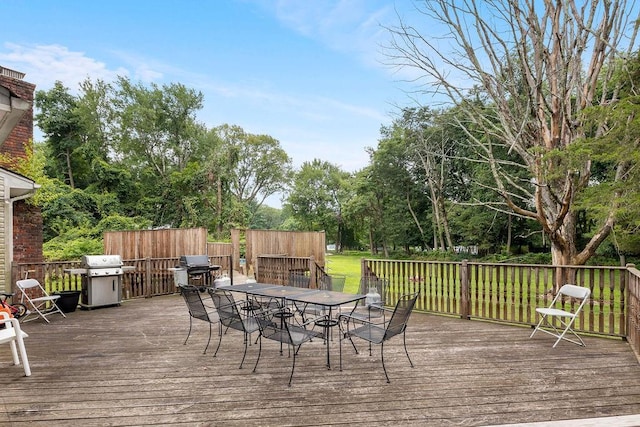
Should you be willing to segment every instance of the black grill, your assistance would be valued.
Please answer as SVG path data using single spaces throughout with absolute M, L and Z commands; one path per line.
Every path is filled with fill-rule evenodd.
M 220 269 L 220 265 L 210 265 L 209 261 L 209 257 L 206 255 L 184 255 L 180 257 L 180 267 L 185 268 L 190 276 L 195 276 L 208 275 L 209 272 L 214 271 Z

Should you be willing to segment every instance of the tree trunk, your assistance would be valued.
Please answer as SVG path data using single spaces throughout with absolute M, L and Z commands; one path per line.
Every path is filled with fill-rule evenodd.
M 410 201 L 408 193 L 407 196 L 407 205 L 410 213 L 420 233 L 422 245 L 426 244 L 424 232 L 422 227 L 412 207 Z
M 507 228 L 508 226 L 507 233 L 506 252 L 508 256 L 509 255 L 511 251 L 512 231 L 512 215 L 508 213 L 508 219 Z
M 73 174 L 71 164 L 71 154 L 69 150 L 67 148 L 65 155 L 67 168 L 67 172 L 69 180 L 69 185 L 71 188 L 75 188 L 75 186 Z
M 223 230 L 222 211 L 222 183 L 221 178 L 222 177 L 218 176 L 217 181 L 217 207 L 218 219 L 217 230 L 219 235 L 221 235 Z

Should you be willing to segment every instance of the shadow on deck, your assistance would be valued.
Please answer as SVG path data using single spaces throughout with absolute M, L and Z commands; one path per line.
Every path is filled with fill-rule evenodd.
M 386 384 L 380 361 L 379 345 L 370 358 L 363 342 L 359 356 L 344 344 L 344 371 L 337 370 L 338 355 L 337 334 L 332 348 L 333 371 L 325 368 L 325 347 L 320 340 L 302 345 L 291 389 L 287 385 L 291 361 L 274 342 L 263 340 L 262 358 L 255 374 L 252 370 L 258 347 L 250 346 L 244 369 L 238 369 L 242 354 L 242 334 L 231 330 L 224 336 L 217 358 L 212 357 L 218 335 L 216 327 L 208 354 L 203 354 L 208 332 L 207 324 L 197 322 L 187 345 L 183 345 L 189 325 L 186 307 L 178 295 L 126 301 L 121 306 L 71 312 L 66 319 L 55 317 L 49 325 L 38 320 L 24 324 L 24 329 L 30 336 L 26 341 L 33 374 L 27 379 L 20 367 L 11 366 L 8 346 L 0 346 L 0 364 L 4 377 L 0 411 L 0 425 L 63 426 L 188 425 L 192 426 L 305 425 L 453 425 L 472 426 L 640 414 L 640 367 L 628 344 L 620 340 L 586 337 L 586 349 L 565 342 L 552 349 L 553 338 L 540 333 L 529 340 L 530 329 L 419 313 L 413 314 L 406 340 L 415 368 L 410 368 L 399 339 L 389 342 L 384 351 L 391 384 Z

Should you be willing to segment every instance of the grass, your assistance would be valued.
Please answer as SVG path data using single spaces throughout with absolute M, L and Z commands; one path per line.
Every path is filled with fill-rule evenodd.
M 348 293 L 357 293 L 359 286 L 361 274 L 361 259 L 364 257 L 360 254 L 351 255 L 339 254 L 333 254 L 327 253 L 325 263 L 325 269 L 330 274 L 342 274 L 346 276 L 345 286 L 344 291 Z

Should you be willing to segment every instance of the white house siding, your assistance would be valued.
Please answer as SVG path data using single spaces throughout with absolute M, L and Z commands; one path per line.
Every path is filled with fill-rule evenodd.
M 10 262 L 9 255 L 9 251 L 7 250 L 6 233 L 6 220 L 7 204 L 5 200 L 5 183 L 4 177 L 0 176 L 0 252 L 1 256 L 0 259 L 4 261 L 0 263 L 0 291 L 4 291 L 7 289 L 6 282 L 8 273 L 7 266 Z

